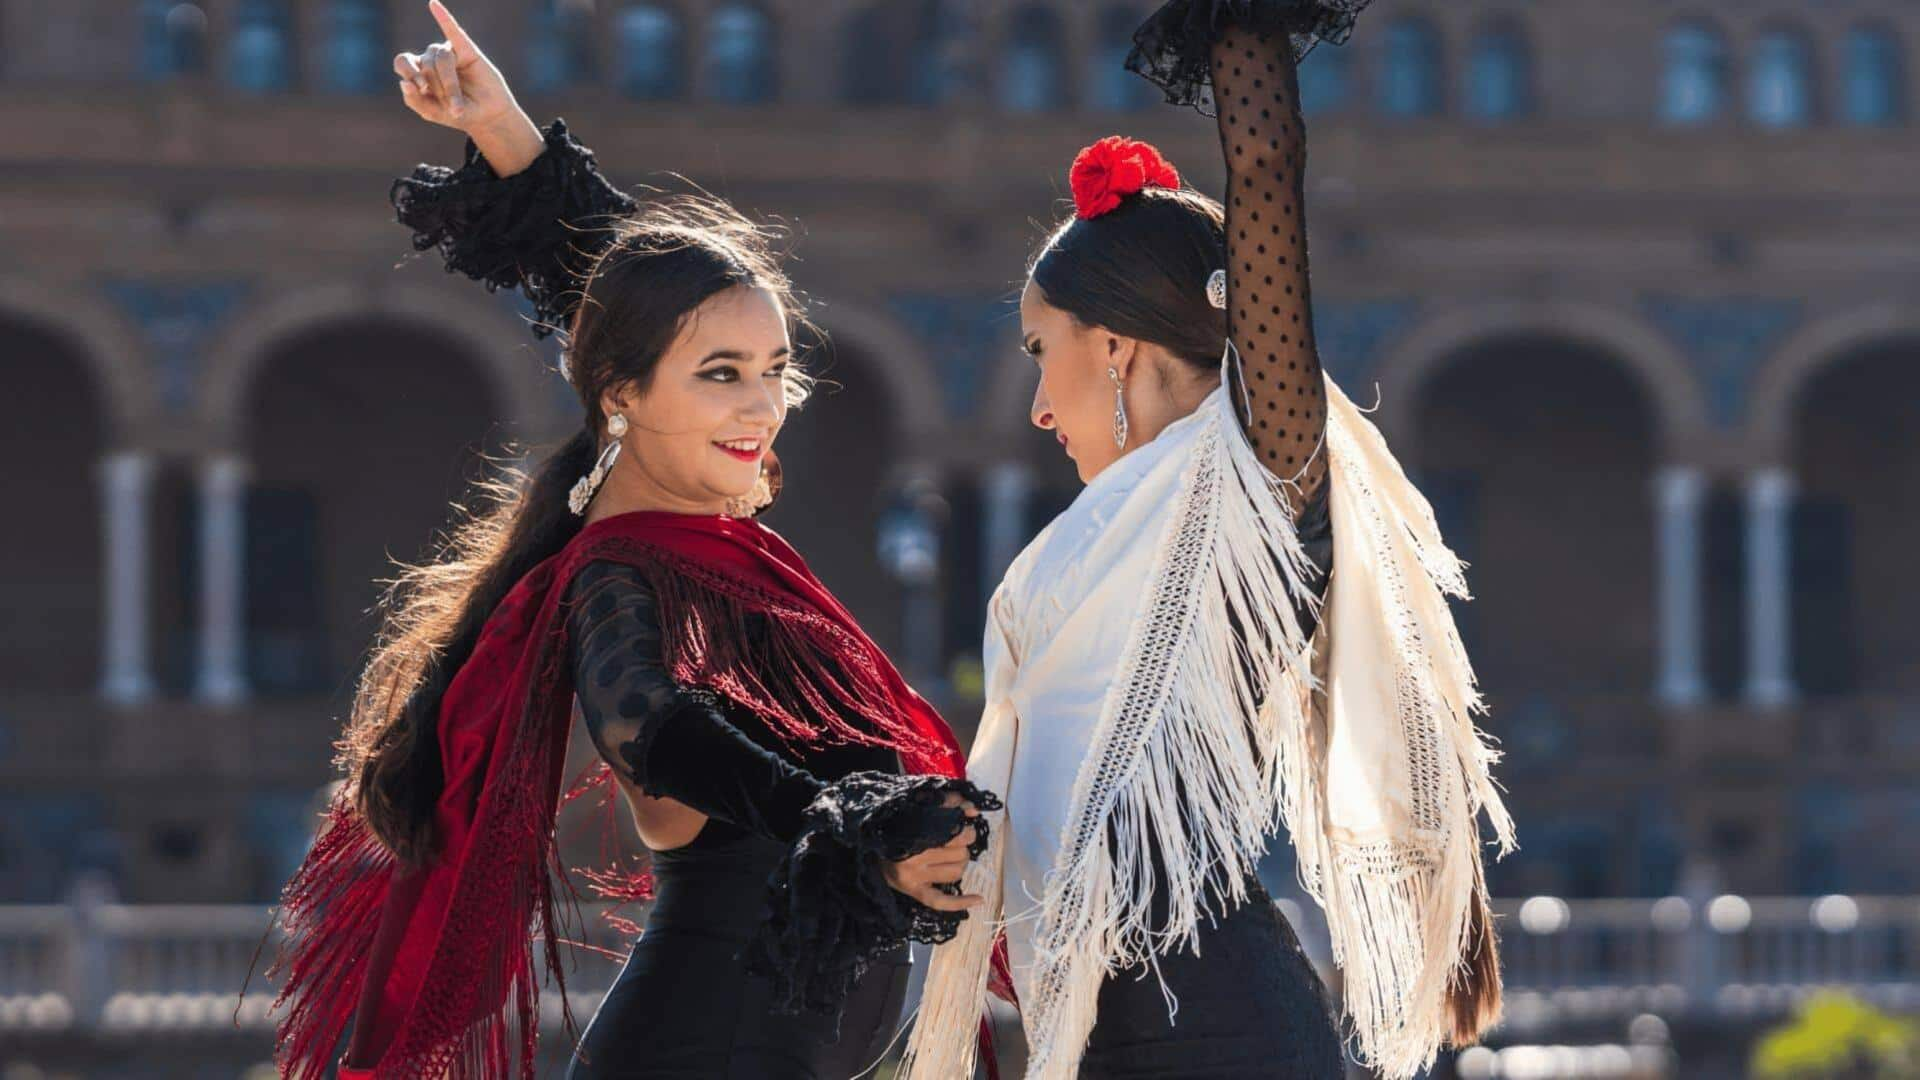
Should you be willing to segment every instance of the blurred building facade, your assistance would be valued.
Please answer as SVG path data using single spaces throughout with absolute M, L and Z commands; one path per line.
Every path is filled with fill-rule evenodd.
M 1317 323 L 1330 370 L 1377 414 L 1474 572 L 1463 624 L 1492 705 L 1524 849 L 1494 871 L 1498 893 L 1656 897 L 1677 891 L 1683 866 L 1710 864 L 1725 888 L 1760 893 L 1902 892 L 1920 888 L 1920 660 L 1910 614 L 1919 607 L 1920 439 L 1907 424 L 1920 381 L 1920 151 L 1911 122 L 1920 8 L 1903 0 L 1375 2 L 1351 44 L 1306 61 Z M 267 900 L 298 857 L 390 558 L 416 559 L 475 470 L 476 455 L 563 439 L 580 413 L 518 305 L 412 257 L 383 199 L 389 179 L 422 160 L 452 162 L 460 140 L 411 116 L 390 87 L 390 56 L 434 39 L 423 6 L 367 0 L 32 0 L 0 6 L 0 442 L 13 469 L 0 560 L 0 891 L 7 900 L 53 900 L 85 869 L 106 873 L 124 898 L 157 902 Z M 1115 130 L 1156 141 L 1203 191 L 1220 182 L 1211 121 L 1165 107 L 1119 64 L 1146 4 L 969 0 L 589 3 L 465 0 L 458 12 L 540 121 L 562 114 L 617 183 L 675 185 L 668 172 L 797 226 L 795 273 L 830 341 L 812 360 L 829 384 L 781 438 L 790 494 L 770 518 L 966 730 L 984 598 L 1009 558 L 1076 490 L 1071 469 L 1025 419 L 1035 372 L 1017 348 L 1016 286 L 1078 146 Z

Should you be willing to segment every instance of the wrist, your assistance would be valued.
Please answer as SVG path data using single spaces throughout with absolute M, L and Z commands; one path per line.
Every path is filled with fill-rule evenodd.
M 545 149 L 545 135 L 525 112 L 514 107 L 504 116 L 475 123 L 465 129 L 467 135 L 497 173 L 504 177 L 526 169 Z
M 528 129 L 536 132 L 540 130 L 527 113 L 516 105 L 510 105 L 506 108 L 489 116 L 470 118 L 462 128 L 468 135 L 478 140 L 484 137 L 495 141 L 510 140 L 520 137 Z

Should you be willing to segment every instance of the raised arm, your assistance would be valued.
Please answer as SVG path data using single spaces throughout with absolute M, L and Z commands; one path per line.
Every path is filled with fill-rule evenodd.
M 1270 471 L 1295 486 L 1289 493 L 1295 512 L 1316 507 L 1325 481 L 1325 394 L 1310 305 L 1304 201 L 1305 129 L 1298 98 L 1297 59 L 1319 43 L 1343 44 L 1367 0 L 1167 0 L 1138 30 L 1126 67 L 1160 86 L 1170 103 L 1194 107 L 1217 118 L 1229 185 L 1225 194 L 1229 336 L 1241 356 L 1249 408 L 1245 414 L 1249 437 Z
M 456 169 L 424 164 L 393 184 L 390 194 L 399 221 L 411 230 L 416 251 L 439 250 L 448 269 L 482 281 L 489 289 L 518 288 L 532 301 L 537 317 L 532 330 L 539 337 L 564 328 L 578 300 L 578 285 L 610 235 L 604 226 L 638 207 L 637 200 L 615 188 L 599 172 L 592 153 L 572 138 L 561 120 L 541 131 L 517 104 L 502 75 L 438 0 L 429 5 L 446 38 L 419 52 L 397 55 L 394 66 L 404 101 L 419 117 L 468 134 L 464 163 Z
M 1290 494 L 1296 513 L 1319 491 L 1325 480 L 1327 459 L 1321 448 L 1326 426 L 1325 393 L 1312 319 L 1304 204 L 1305 132 L 1299 104 L 1296 64 L 1289 34 L 1233 24 L 1217 34 L 1211 49 L 1211 67 L 1219 133 L 1227 171 L 1226 218 L 1229 335 L 1239 354 L 1250 408 L 1247 434 L 1271 472 L 1298 485 Z

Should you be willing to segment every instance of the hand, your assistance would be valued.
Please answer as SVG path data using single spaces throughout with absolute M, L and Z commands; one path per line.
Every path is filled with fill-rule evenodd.
M 423 119 L 468 133 L 499 127 L 521 112 L 499 69 L 478 48 L 441 0 L 430 0 L 429 10 L 447 39 L 429 45 L 421 53 L 401 53 L 393 59 L 405 104 Z
M 980 816 L 977 808 L 957 794 L 949 793 L 942 805 L 947 808 L 960 808 L 968 820 L 949 841 L 901 860 L 884 863 L 883 872 L 889 886 L 936 911 L 961 912 L 983 904 L 984 898 L 974 894 L 958 895 L 942 890 L 939 886 L 958 886 L 963 870 L 970 860 L 969 846 L 977 835 L 972 820 Z

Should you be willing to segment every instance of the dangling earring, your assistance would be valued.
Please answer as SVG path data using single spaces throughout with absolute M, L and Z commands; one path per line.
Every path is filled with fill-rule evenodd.
M 1124 386 L 1116 369 L 1110 366 L 1109 375 L 1116 388 L 1116 401 L 1113 422 L 1113 435 L 1117 447 L 1124 449 L 1128 440 L 1129 425 L 1125 409 Z
M 751 518 L 773 501 L 773 495 L 764 465 L 754 486 L 746 495 L 729 500 L 725 512 L 727 516 L 737 518 Z
M 579 479 L 569 492 L 568 503 L 571 512 L 577 516 L 583 516 L 597 491 L 602 484 L 620 453 L 623 444 L 621 440 L 628 429 L 628 423 L 624 415 L 616 412 L 608 416 L 606 426 L 611 441 L 601 453 L 590 471 Z

